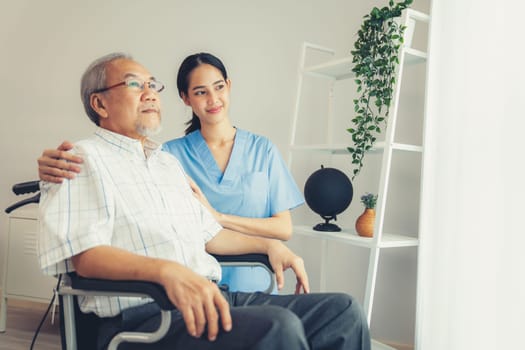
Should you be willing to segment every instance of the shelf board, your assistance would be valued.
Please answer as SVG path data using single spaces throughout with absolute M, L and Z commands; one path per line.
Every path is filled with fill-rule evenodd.
M 335 78 L 336 80 L 340 80 L 352 77 L 355 75 L 352 71 L 352 56 L 340 59 L 331 61 L 317 65 L 305 68 L 304 72 L 310 74 L 325 77 Z
M 392 145 L 392 149 L 397 150 L 403 151 L 416 152 L 420 153 L 423 151 L 423 147 L 421 146 L 409 144 L 399 143 L 393 143 Z M 377 148 L 380 149 L 378 148 L 384 149 L 384 142 L 381 146 L 379 142 Z
M 410 8 L 406 10 L 406 15 L 411 18 L 413 18 L 418 21 L 422 22 L 429 23 L 430 19 L 430 16 L 427 14 Z
M 372 238 L 361 237 L 352 230 L 344 229 L 340 232 L 333 232 L 315 231 L 312 227 L 304 225 L 294 226 L 294 234 L 336 241 L 356 246 L 371 248 L 377 247 L 382 248 L 409 247 L 418 246 L 419 242 L 418 238 L 404 235 L 383 233 L 382 237 L 380 242 L 376 242 L 376 240 Z
M 404 49 L 405 57 L 405 64 L 408 65 L 413 65 L 425 62 L 427 58 L 427 54 L 424 52 L 416 49 L 410 48 L 406 48 Z
M 325 144 L 313 144 L 311 145 L 293 145 L 289 148 L 294 151 L 298 151 L 319 152 L 333 154 L 344 154 L 349 155 L 349 151 L 347 149 L 348 145 L 339 144 L 335 145 Z
M 324 63 L 304 68 L 304 73 L 327 78 L 332 78 L 336 80 L 341 80 L 353 77 L 355 75 L 352 71 L 353 64 L 352 63 L 352 57 L 351 56 L 340 59 L 334 60 Z M 412 48 L 404 48 L 405 60 L 405 64 L 412 65 L 424 62 L 427 57 L 426 53 Z
M 294 151 L 322 152 L 323 153 L 336 154 L 349 155 L 349 151 L 347 149 L 348 145 L 338 144 L 315 144 L 311 145 L 293 145 L 289 148 Z M 391 145 L 392 149 L 396 150 L 413 152 L 417 152 L 421 153 L 423 149 L 422 146 L 400 143 L 392 143 Z M 368 152 L 379 152 L 385 149 L 385 142 L 377 142 L 376 145 Z

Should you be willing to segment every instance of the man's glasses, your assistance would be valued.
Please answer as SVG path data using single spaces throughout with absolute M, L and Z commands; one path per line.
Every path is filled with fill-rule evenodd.
M 149 88 L 154 90 L 157 92 L 162 92 L 165 87 L 165 85 L 159 81 L 153 80 L 147 82 L 134 78 L 129 78 L 122 82 L 103 88 L 93 91 L 93 93 L 99 93 L 107 91 L 116 87 L 122 86 L 126 86 L 126 87 L 135 91 L 140 92 L 144 90 L 147 83 Z

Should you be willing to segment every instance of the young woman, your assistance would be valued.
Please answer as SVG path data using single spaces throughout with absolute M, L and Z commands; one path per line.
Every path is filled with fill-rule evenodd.
M 224 227 L 248 234 L 283 240 L 288 240 L 292 233 L 292 223 L 290 210 L 304 203 L 303 198 L 284 162 L 277 148 L 266 138 L 234 127 L 230 120 L 229 113 L 231 83 L 223 63 L 216 57 L 208 53 L 198 53 L 185 58 L 179 69 L 177 79 L 177 88 L 184 103 L 192 108 L 192 119 L 187 123 L 186 136 L 164 143 L 163 149 L 178 158 L 188 175 L 196 195 L 211 211 L 219 223 Z M 222 283 L 228 284 L 231 290 L 255 291 L 265 288 L 269 283 L 267 276 L 261 269 L 248 267 L 224 267 Z M 46 150 L 39 160 L 39 171 L 41 179 L 56 182 L 64 175 L 63 170 L 77 170 L 76 165 L 56 160 L 62 158 L 72 161 L 79 160 L 67 158 L 61 150 L 66 150 L 72 145 L 65 143 L 56 150 Z

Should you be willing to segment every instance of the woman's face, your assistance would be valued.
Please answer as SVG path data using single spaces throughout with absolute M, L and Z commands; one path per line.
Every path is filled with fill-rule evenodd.
M 220 70 L 209 64 L 201 64 L 190 73 L 189 78 L 188 90 L 186 94 L 183 94 L 183 100 L 185 104 L 191 107 L 193 111 L 200 119 L 201 125 L 218 123 L 228 118 L 229 98 L 231 83 L 229 79 L 225 80 Z

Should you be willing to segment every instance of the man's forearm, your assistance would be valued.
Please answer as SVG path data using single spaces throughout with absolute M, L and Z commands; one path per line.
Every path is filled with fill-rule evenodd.
M 73 257 L 72 260 L 75 268 L 78 274 L 85 277 L 118 280 L 141 280 L 154 282 L 162 284 L 162 274 L 168 266 L 171 268 L 184 268 L 175 262 L 138 255 L 118 248 L 107 246 L 98 246 L 85 251 Z

